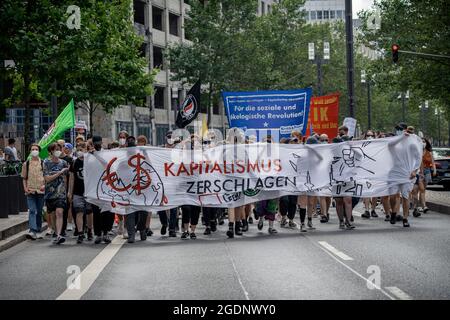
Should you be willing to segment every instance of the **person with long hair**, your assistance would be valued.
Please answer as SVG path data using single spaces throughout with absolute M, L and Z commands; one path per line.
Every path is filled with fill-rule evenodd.
M 429 209 L 426 205 L 426 188 L 428 184 L 432 181 L 432 175 L 435 176 L 436 174 L 436 167 L 433 156 L 432 151 L 432 147 L 430 142 L 427 138 L 422 138 L 423 148 L 424 146 L 422 161 L 422 179 L 419 179 L 419 201 L 422 209 L 420 211 L 426 214 Z

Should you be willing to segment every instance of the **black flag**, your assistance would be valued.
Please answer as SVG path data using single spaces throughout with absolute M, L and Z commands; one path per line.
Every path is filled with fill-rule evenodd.
M 182 104 L 179 108 L 177 115 L 176 124 L 178 128 L 184 128 L 190 123 L 198 116 L 200 109 L 200 95 L 201 83 L 199 79 L 189 91 L 185 99 Z

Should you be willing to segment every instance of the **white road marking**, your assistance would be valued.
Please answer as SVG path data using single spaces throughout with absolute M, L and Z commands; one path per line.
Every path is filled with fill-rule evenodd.
M 344 253 L 338 250 L 334 247 L 325 241 L 318 241 L 319 244 L 332 253 L 337 256 L 346 261 L 350 261 L 354 259 L 350 257 Z
M 413 298 L 406 293 L 400 289 L 396 287 L 386 287 L 384 288 L 388 290 L 398 298 L 401 300 L 413 300 Z
M 249 294 L 245 288 L 242 281 L 240 276 L 237 270 L 234 260 L 231 255 L 231 253 L 225 241 L 224 243 L 225 247 L 229 258 L 230 258 L 234 271 L 237 277 L 239 283 L 244 293 L 246 300 L 250 300 L 249 295 Z
M 87 292 L 103 270 L 117 253 L 126 241 L 120 236 L 116 236 L 112 241 L 112 242 L 105 247 L 89 264 L 79 275 L 81 285 L 79 289 L 71 289 L 67 288 L 56 300 L 79 300 Z

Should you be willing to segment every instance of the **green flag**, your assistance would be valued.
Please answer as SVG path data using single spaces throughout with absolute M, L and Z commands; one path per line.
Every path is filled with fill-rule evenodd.
M 69 103 L 60 114 L 55 121 L 50 127 L 39 142 L 39 146 L 41 147 L 40 157 L 43 159 L 48 157 L 47 147 L 52 143 L 58 140 L 61 136 L 66 130 L 71 129 L 75 126 L 75 119 L 74 102 L 72 98 Z

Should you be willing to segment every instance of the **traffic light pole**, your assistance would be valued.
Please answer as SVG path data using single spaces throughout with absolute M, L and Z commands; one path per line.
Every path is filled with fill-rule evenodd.
M 346 38 L 346 46 L 347 68 L 347 82 L 348 92 L 349 114 L 350 117 L 355 118 L 355 112 L 354 89 L 354 69 L 353 46 L 353 37 L 352 14 L 352 0 L 345 0 L 345 16 Z
M 402 103 L 402 120 L 405 124 L 406 120 L 406 117 L 405 112 L 406 114 L 405 99 L 405 95 L 402 91 L 401 95 Z

